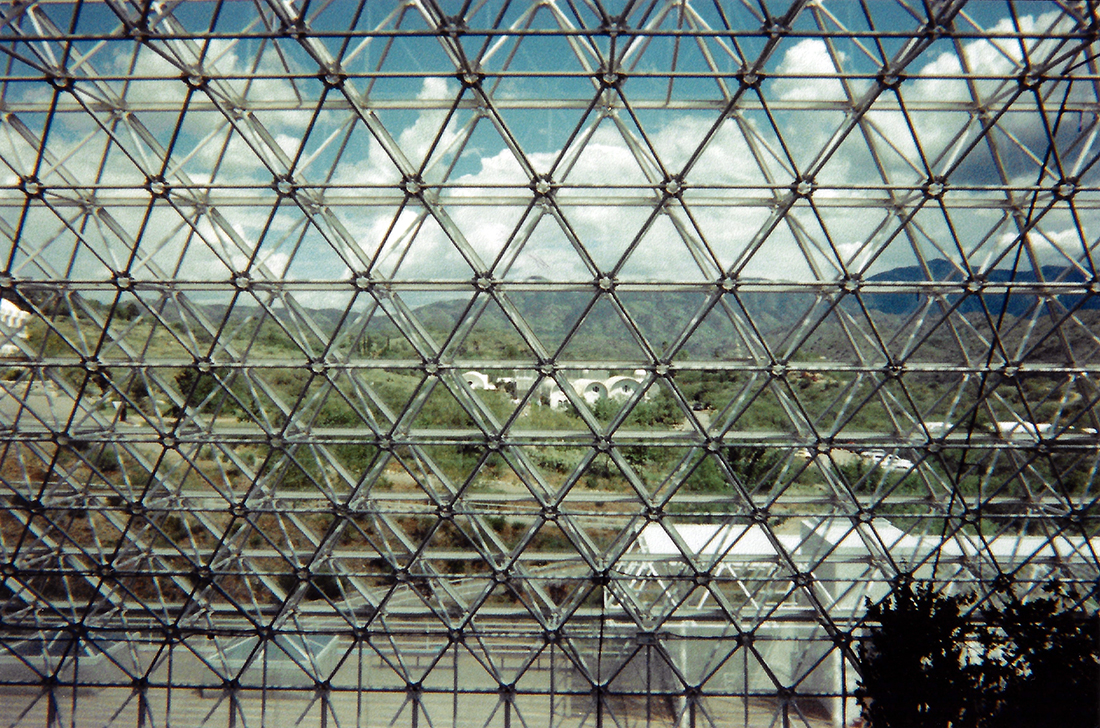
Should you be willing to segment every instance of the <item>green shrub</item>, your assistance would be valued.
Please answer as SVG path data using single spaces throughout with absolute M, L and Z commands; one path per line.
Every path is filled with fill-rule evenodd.
M 876 604 L 868 602 L 867 619 L 878 625 L 870 629 L 870 638 L 861 644 L 862 677 L 861 690 L 864 718 L 875 728 L 959 728 L 967 717 L 973 717 L 973 703 L 978 694 L 980 675 L 965 659 L 965 648 L 971 626 L 963 611 L 973 599 L 967 596 L 947 596 L 934 592 L 929 585 L 914 587 L 905 582 L 883 601 Z
M 868 601 L 867 620 L 873 624 L 868 639 L 861 643 L 862 678 L 860 688 L 864 719 L 874 728 L 1025 728 L 1048 725 L 1063 728 L 1095 728 L 1100 722 L 1100 651 L 1096 640 L 1100 630 L 1100 618 L 1081 609 L 1075 593 L 1054 582 L 1046 588 L 1051 596 L 1025 601 L 1010 593 L 1003 606 L 969 610 L 974 595 L 945 595 L 934 592 L 928 584 L 913 587 L 909 582 L 899 585 L 888 598 L 874 605 Z

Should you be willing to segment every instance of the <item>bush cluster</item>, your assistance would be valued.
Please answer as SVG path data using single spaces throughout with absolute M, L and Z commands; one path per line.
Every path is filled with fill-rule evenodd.
M 861 645 L 862 677 L 860 691 L 864 720 L 873 728 L 1036 728 L 1044 725 L 1065 728 L 1096 728 L 1100 723 L 1100 617 L 1081 608 L 1075 592 L 1054 581 L 1046 587 L 1047 597 L 1024 600 L 1010 593 L 1001 605 L 976 606 L 973 594 L 947 596 L 936 592 L 928 585 L 900 584 L 883 602 L 868 605 L 869 636 Z

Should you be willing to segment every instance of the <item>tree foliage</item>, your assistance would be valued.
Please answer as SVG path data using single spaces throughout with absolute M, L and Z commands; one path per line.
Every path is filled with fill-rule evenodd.
M 1100 634 L 1100 615 L 1087 613 L 1072 606 L 1076 594 L 1055 582 L 1047 588 L 1051 597 L 1024 601 L 1013 599 L 1002 609 L 985 609 L 983 614 L 990 629 L 990 641 L 998 658 L 987 661 L 986 685 L 997 699 L 990 720 L 984 724 L 994 728 L 1021 728 L 1047 725 L 1062 728 L 1096 728 L 1100 723 L 1100 666 L 1097 641 Z
M 969 610 L 974 595 L 945 595 L 934 592 L 930 585 L 903 583 L 881 603 L 868 603 L 869 638 L 861 644 L 862 678 L 860 690 L 864 719 L 874 728 L 1017 728 L 1044 726 L 1064 728 L 1096 728 L 1100 723 L 1100 649 L 1097 640 L 1100 619 L 1077 606 L 1076 595 L 1055 582 L 1046 589 L 1050 596 L 1025 601 L 1011 594 L 1003 606 Z
M 967 663 L 964 652 L 970 625 L 964 611 L 971 598 L 959 595 L 947 596 L 934 592 L 928 584 L 914 588 L 907 583 L 900 586 L 885 600 L 876 604 L 868 603 L 868 620 L 878 625 L 871 629 L 870 639 L 861 644 L 863 675 L 861 686 L 864 716 L 874 728 L 933 728 L 963 725 L 958 721 L 972 711 L 972 702 L 978 691 L 980 676 L 973 665 Z

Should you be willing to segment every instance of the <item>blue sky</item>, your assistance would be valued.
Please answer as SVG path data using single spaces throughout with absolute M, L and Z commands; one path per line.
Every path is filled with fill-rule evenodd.
M 38 81 L 9 81 L 4 95 L 15 107 L 0 141 L 9 186 L 34 172 L 34 139 L 45 135 L 47 155 L 37 170 L 53 206 L 34 205 L 22 223 L 19 276 L 102 279 L 129 265 L 137 278 L 225 278 L 246 267 L 256 279 L 343 279 L 371 264 L 379 277 L 467 281 L 480 270 L 511 280 L 537 275 L 564 280 L 592 280 L 592 264 L 631 280 L 711 281 L 726 270 L 749 277 L 825 280 L 941 257 L 981 268 L 1002 260 L 1018 236 L 988 142 L 973 143 L 981 128 L 974 102 L 995 111 L 1014 98 L 992 139 L 1009 185 L 1051 187 L 1059 173 L 1039 175 L 1047 138 L 1031 94 L 1015 97 L 1016 81 L 991 78 L 1019 73 L 1023 56 L 1019 39 L 940 41 L 910 63 L 901 87 L 916 139 L 891 92 L 885 92 L 839 146 L 831 141 L 848 120 L 845 110 L 871 88 L 883 54 L 894 56 L 905 42 L 785 37 L 766 63 L 759 94 L 748 92 L 727 119 L 715 125 L 737 83 L 734 74 L 762 48 L 761 38 L 639 39 L 616 55 L 626 78 L 617 91 L 600 91 L 592 80 L 611 47 L 607 37 L 499 37 L 488 42 L 475 34 L 462 39 L 468 54 L 480 54 L 488 105 L 456 79 L 456 62 L 436 37 L 352 38 L 342 57 L 348 95 L 376 122 L 371 130 L 336 89 L 323 110 L 313 114 L 322 90 L 315 53 L 294 41 L 157 42 L 139 49 L 129 40 L 80 42 L 69 55 L 76 96 Z M 1023 5 L 1014 22 L 999 3 L 978 3 L 956 25 L 1035 34 L 1023 43 L 1034 62 L 1057 52 L 1055 42 L 1037 39 L 1066 26 L 1049 4 Z M 1093 241 L 1082 239 L 1067 204 L 1049 211 L 1028 240 L 1028 255 L 1036 262 L 1084 266 Z M 1085 186 L 1096 186 L 1091 135 L 1096 112 L 1081 112 L 1062 125 L 1066 174 L 1079 170 Z M 793 31 L 868 27 L 857 3 L 826 3 L 803 12 Z M 539 29 L 578 24 L 562 6 L 512 4 L 507 22 Z M 816 210 L 801 200 L 778 226 L 769 222 L 796 176 L 817 168 Z M 424 26 L 417 14 L 369 3 L 357 28 Z M 689 14 L 670 13 L 659 27 L 722 28 L 713 4 L 694 3 Z M 931 202 L 914 214 L 929 164 L 934 175 L 950 172 L 946 214 Z M 172 133 L 188 89 L 179 76 L 201 55 L 210 86 L 193 93 L 178 137 Z M 684 175 L 684 203 L 654 217 L 655 186 L 671 175 Z M 158 199 L 151 208 L 130 190 L 165 169 L 175 206 Z M 227 3 L 215 31 L 260 28 L 248 4 Z M 870 4 L 875 25 L 903 31 L 919 22 L 896 5 Z M 103 6 L 87 5 L 77 30 L 90 33 L 113 32 L 119 21 Z M 530 209 L 532 173 L 554 175 L 556 207 Z M 173 14 L 184 29 L 209 27 L 211 4 L 185 3 Z M 412 172 L 437 189 L 426 206 L 415 198 L 402 205 L 402 179 Z M 1062 84 L 1043 94 L 1085 108 L 1096 101 L 1093 90 Z M 273 172 L 291 174 L 299 185 L 297 201 L 283 200 L 274 214 Z M 12 45 L 19 54 L 44 61 L 64 57 L 60 44 Z M 336 28 L 350 7 L 336 2 L 312 21 L 317 29 Z M 0 211 L 8 230 L 18 230 L 23 211 L 17 194 Z M 718 72 L 717 78 L 646 78 L 673 70 L 687 74 Z M 71 9 L 48 5 L 54 23 L 68 27 Z M 1094 212 L 1083 204 L 1076 217 L 1089 236 Z M 323 52 L 339 54 L 340 41 L 326 38 Z M 61 107 L 52 119 L 46 113 L 56 94 Z M 490 4 L 470 22 L 475 27 L 496 5 Z M 14 75 L 40 73 L 16 62 Z M 586 264 L 574 242 L 592 253 Z M 113 118 L 111 104 L 130 110 Z M 730 13 L 730 22 L 757 23 Z

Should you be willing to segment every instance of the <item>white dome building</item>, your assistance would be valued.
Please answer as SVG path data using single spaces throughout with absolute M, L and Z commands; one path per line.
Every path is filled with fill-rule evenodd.
M 635 378 L 627 376 L 614 376 L 607 379 L 605 383 L 609 398 L 619 400 L 626 400 L 633 397 L 641 386 L 641 382 Z
M 464 373 L 463 377 L 469 387 L 473 390 L 495 390 L 496 388 L 491 382 L 488 375 L 475 370 L 471 370 Z
M 594 405 L 598 402 L 608 398 L 608 390 L 606 385 L 601 380 L 581 378 L 571 382 L 575 392 L 583 397 L 589 405 Z

